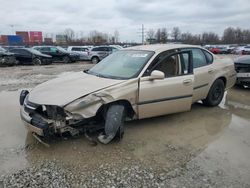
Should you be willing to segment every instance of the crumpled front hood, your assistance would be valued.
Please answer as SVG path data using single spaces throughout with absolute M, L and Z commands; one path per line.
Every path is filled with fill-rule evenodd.
M 28 99 L 29 101 L 37 104 L 54 105 L 63 106 L 79 98 L 88 94 L 108 87 L 124 82 L 124 80 L 119 80 L 103 78 L 81 72 L 76 72 L 78 73 L 73 73 L 66 76 L 57 78 L 46 82 L 39 85 L 32 90 L 29 95 Z

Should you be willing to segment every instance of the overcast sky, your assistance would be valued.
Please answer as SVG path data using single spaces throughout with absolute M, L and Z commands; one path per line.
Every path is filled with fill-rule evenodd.
M 147 30 L 151 28 L 155 29 L 159 27 L 166 27 L 170 32 L 173 26 L 178 26 L 184 32 L 188 31 L 194 33 L 200 33 L 204 31 L 213 31 L 221 35 L 225 27 L 231 26 L 236 27 L 241 27 L 246 29 L 250 29 L 250 0 L 168 0 L 44 0 L 40 1 L 32 0 L 0 0 L 0 34 L 12 34 L 12 29 L 10 25 L 14 25 L 13 30 L 33 30 L 42 31 L 45 33 L 58 33 L 62 32 L 67 28 L 71 28 L 81 35 L 87 36 L 90 30 L 96 30 L 108 33 L 113 34 L 115 29 L 119 31 L 121 41 L 140 41 L 139 32 L 142 22 Z

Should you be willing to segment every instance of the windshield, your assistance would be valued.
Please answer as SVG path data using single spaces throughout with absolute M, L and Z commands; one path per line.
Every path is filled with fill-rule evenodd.
M 68 53 L 68 51 L 63 48 L 59 46 L 55 47 L 60 51 L 66 53 L 64 52 Z
M 6 50 L 4 48 L 0 47 L 0 51 L 5 52 Z
M 119 51 L 112 54 L 100 62 L 88 71 L 87 73 L 102 77 L 110 78 L 115 79 L 127 79 L 137 77 L 140 72 L 144 66 L 152 56 L 155 53 L 151 51 L 147 51 L 125 50 L 123 51 Z
M 27 48 L 27 50 L 34 54 L 39 55 L 45 55 L 43 54 L 39 51 L 35 49 L 31 48 Z

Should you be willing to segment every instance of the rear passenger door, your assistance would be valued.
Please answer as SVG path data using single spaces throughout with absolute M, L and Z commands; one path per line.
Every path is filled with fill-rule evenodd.
M 209 53 L 206 51 L 199 48 L 192 48 L 193 63 L 194 73 L 194 83 L 193 102 L 195 102 L 202 99 L 205 99 L 209 91 L 209 89 L 212 83 L 215 72 L 212 65 L 213 60 L 213 56 Z
M 100 59 L 104 59 L 106 57 L 110 54 L 109 47 L 99 47 L 99 51 L 100 50 L 98 53 L 100 57 Z

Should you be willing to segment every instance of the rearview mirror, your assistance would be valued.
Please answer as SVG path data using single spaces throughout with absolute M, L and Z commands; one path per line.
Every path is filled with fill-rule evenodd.
M 165 78 L 165 74 L 161 71 L 157 70 L 155 70 L 151 72 L 150 78 L 151 80 L 160 79 L 164 79 Z

